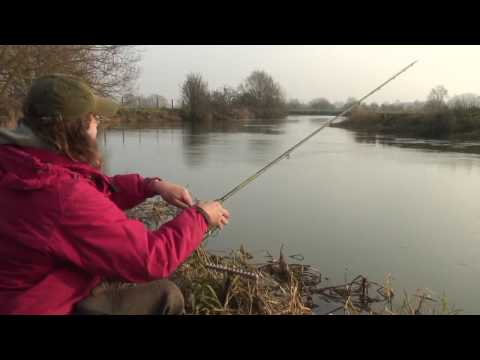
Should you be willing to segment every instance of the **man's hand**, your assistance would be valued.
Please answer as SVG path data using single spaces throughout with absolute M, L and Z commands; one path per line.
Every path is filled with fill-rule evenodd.
M 153 192 L 159 194 L 164 200 L 170 204 L 180 208 L 187 208 L 193 206 L 194 204 L 190 195 L 187 189 L 179 185 L 163 180 L 153 180 L 151 184 L 151 188 Z

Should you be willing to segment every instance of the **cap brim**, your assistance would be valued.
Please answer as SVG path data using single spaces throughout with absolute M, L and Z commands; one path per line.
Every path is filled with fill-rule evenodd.
M 95 113 L 96 113 L 102 116 L 109 117 L 114 117 L 117 112 L 120 106 L 120 105 L 112 100 L 103 97 L 95 96 Z

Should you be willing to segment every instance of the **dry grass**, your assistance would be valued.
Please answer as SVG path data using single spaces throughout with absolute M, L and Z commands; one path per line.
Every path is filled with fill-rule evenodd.
M 220 315 L 311 315 L 319 302 L 339 305 L 327 314 L 339 314 L 356 315 L 360 314 L 383 315 L 457 314 L 459 310 L 451 310 L 445 298 L 435 299 L 427 290 L 420 290 L 411 298 L 405 292 L 402 304 L 394 307 L 395 294 L 392 283 L 392 278 L 389 273 L 382 285 L 360 275 L 345 284 L 323 287 L 321 272 L 312 266 L 296 263 L 287 263 L 281 247 L 278 259 L 269 254 L 262 263 L 254 263 L 254 258 L 243 246 L 227 255 L 215 255 L 201 246 L 177 270 L 171 278 L 179 287 L 184 295 L 187 314 Z M 175 216 L 179 211 L 157 198 L 147 201 L 136 208 L 126 212 L 128 216 L 139 220 L 152 230 Z M 220 271 L 213 269 L 218 266 L 233 269 L 232 271 Z M 248 276 L 237 274 L 248 271 Z
M 192 314 L 221 314 L 225 315 L 256 314 L 270 315 L 277 314 L 288 314 L 297 315 L 312 314 L 312 304 L 308 304 L 308 297 L 306 293 L 306 287 L 302 280 L 307 277 L 315 277 L 308 267 L 301 265 L 292 265 L 287 272 L 282 272 L 279 262 L 275 260 L 263 265 L 253 265 L 250 261 L 253 257 L 242 248 L 238 251 L 233 251 L 229 256 L 219 256 L 210 254 L 201 246 L 173 275 L 172 280 L 178 284 L 184 294 L 186 301 L 186 312 Z M 207 264 L 223 265 L 258 273 L 258 279 L 211 270 Z
M 259 264 L 252 264 L 253 256 L 242 247 L 237 251 L 232 251 L 229 255 L 223 256 L 213 255 L 201 246 L 192 255 L 189 259 L 178 268 L 171 278 L 181 289 L 186 300 L 186 313 L 191 314 L 230 314 L 234 315 L 245 314 L 263 314 L 267 315 L 278 314 L 312 314 L 313 301 L 307 289 L 321 282 L 321 274 L 310 266 L 299 264 L 293 264 L 287 265 L 282 252 L 277 260 L 271 257 L 269 261 Z M 160 225 L 174 217 L 178 211 L 174 208 L 167 206 L 164 202 L 156 199 L 146 202 L 127 212 L 128 216 L 142 221 L 150 229 L 156 229 Z M 213 270 L 208 266 L 213 264 L 231 267 L 258 274 L 257 278 Z

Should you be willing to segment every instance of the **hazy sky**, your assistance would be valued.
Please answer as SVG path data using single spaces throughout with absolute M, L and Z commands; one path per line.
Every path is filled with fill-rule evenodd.
M 265 70 L 283 87 L 288 99 L 295 98 L 305 102 L 317 97 L 324 97 L 333 102 L 344 101 L 351 96 L 358 98 L 364 95 L 398 71 L 415 60 L 420 60 L 417 64 L 370 98 L 366 102 L 385 102 L 425 100 L 430 90 L 437 85 L 444 85 L 452 96 L 464 93 L 480 93 L 480 46 L 476 45 L 437 45 L 433 46 L 421 45 L 374 45 L 335 46 L 331 45 L 268 45 L 195 45 L 158 45 L 154 46 L 141 46 L 143 57 L 137 90 L 140 94 L 147 95 L 157 93 L 169 99 L 179 99 L 180 86 L 190 72 L 200 73 L 208 83 L 211 90 L 226 85 L 236 87 L 254 70 Z

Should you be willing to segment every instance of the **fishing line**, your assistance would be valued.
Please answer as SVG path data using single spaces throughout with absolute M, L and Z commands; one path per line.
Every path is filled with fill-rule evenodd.
M 267 170 L 283 159 L 288 157 L 293 151 L 302 145 L 326 127 L 352 110 L 356 106 L 378 91 L 390 82 L 416 64 L 419 60 L 416 60 L 398 72 L 390 78 L 375 88 L 339 114 L 324 123 L 317 129 L 287 150 L 269 163 L 254 174 L 247 178 L 220 198 L 216 200 L 222 204 L 231 197 L 252 182 Z M 216 233 L 217 229 L 210 229 L 205 236 L 204 240 L 213 234 Z
M 331 119 L 325 122 L 322 126 L 300 141 L 294 145 L 254 174 L 246 179 L 223 196 L 218 200 L 221 204 L 227 200 L 236 193 L 253 181 L 268 169 L 283 159 L 289 156 L 291 152 L 292 152 L 333 122 L 339 118 L 343 116 L 357 106 L 363 101 L 378 91 L 387 84 L 414 65 L 419 61 L 417 60 L 407 66 L 363 97 L 359 100 L 355 102 L 345 110 L 338 115 Z

